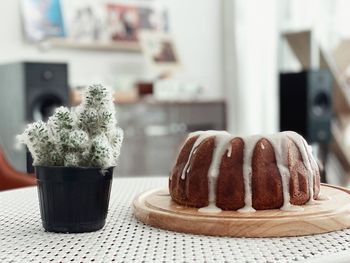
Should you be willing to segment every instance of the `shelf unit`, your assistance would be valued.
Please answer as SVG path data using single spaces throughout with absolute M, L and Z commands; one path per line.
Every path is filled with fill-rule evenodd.
M 87 41 L 80 41 L 72 39 L 64 38 L 54 38 L 46 41 L 40 44 L 40 47 L 44 49 L 58 48 L 71 49 L 89 50 L 96 51 L 113 51 L 134 52 L 141 52 L 141 47 L 138 42 L 130 41 L 107 42 Z
M 297 58 L 304 69 L 312 68 L 315 65 L 311 62 L 315 59 L 319 67 L 329 69 L 333 76 L 334 80 L 333 107 L 336 117 L 336 121 L 333 123 L 331 132 L 333 138 L 331 148 L 340 161 L 347 175 L 350 176 L 350 147 L 344 144 L 344 135 L 345 131 L 350 124 L 350 86 L 347 84 L 345 71 L 350 63 L 350 40 L 343 40 L 336 49 L 331 52 L 328 52 L 315 40 L 311 30 L 303 30 L 301 31 L 286 31 L 282 33 Z M 317 53 L 310 53 L 315 49 Z

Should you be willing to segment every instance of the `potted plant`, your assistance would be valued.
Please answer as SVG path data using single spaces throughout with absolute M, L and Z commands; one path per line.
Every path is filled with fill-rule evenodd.
M 43 226 L 47 231 L 58 232 L 88 232 L 100 229 L 104 226 L 108 208 L 113 169 L 117 164 L 123 138 L 123 132 L 117 125 L 112 93 L 106 88 L 100 85 L 91 85 L 85 91 L 82 103 L 78 106 L 70 110 L 65 107 L 58 107 L 47 122 L 39 121 L 28 125 L 22 134 L 18 136 L 20 142 L 26 144 L 32 155 L 38 184 L 38 190 L 41 215 Z

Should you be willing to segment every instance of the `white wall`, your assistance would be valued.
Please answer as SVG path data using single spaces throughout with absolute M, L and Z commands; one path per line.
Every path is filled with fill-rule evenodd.
M 59 61 L 68 62 L 70 66 L 70 83 L 74 86 L 99 81 L 112 83 L 117 75 L 129 75 L 145 77 L 149 77 L 142 55 L 136 53 L 84 51 L 61 49 L 55 49 L 44 52 L 39 50 L 36 46 L 27 43 L 23 40 L 20 13 L 20 7 L 19 0 L 0 1 L 0 63 L 11 61 L 27 60 L 44 61 Z M 178 50 L 184 65 L 183 78 L 202 83 L 207 97 L 223 97 L 222 87 L 221 24 L 221 14 L 220 1 L 212 0 L 163 0 L 162 4 L 169 8 L 170 22 L 170 27 L 174 35 Z
M 171 25 L 180 53 L 184 65 L 189 77 L 203 84 L 208 97 L 223 97 L 222 78 L 222 38 L 221 1 L 213 0 L 162 0 L 169 7 L 171 19 Z
M 236 1 L 224 0 L 224 27 L 225 33 L 223 42 L 226 56 L 224 57 L 225 85 L 225 92 L 228 98 L 228 126 L 230 131 L 235 133 L 244 135 L 273 133 L 278 130 L 278 103 L 277 89 L 278 85 L 277 56 L 278 31 L 277 24 L 277 0 L 256 1 L 234 0 Z

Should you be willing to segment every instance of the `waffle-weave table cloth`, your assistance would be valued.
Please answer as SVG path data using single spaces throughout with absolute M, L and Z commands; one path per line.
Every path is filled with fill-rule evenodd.
M 106 226 L 101 230 L 96 232 L 77 234 L 62 234 L 45 232 L 41 225 L 38 197 L 36 187 L 0 192 L 0 262 L 143 262 L 244 262 L 350 262 L 350 229 L 324 234 L 299 237 L 277 238 L 230 238 L 203 236 L 172 232 L 150 227 L 139 222 L 134 217 L 132 211 L 132 202 L 134 197 L 141 192 L 154 188 L 167 187 L 167 177 L 143 177 L 141 178 L 114 178 Z

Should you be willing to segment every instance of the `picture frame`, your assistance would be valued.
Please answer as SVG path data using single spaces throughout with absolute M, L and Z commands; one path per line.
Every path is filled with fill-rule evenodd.
M 168 33 L 163 32 L 159 32 L 149 31 L 144 30 L 139 32 L 139 38 L 142 51 L 145 57 L 147 62 L 151 67 L 155 71 L 160 74 L 172 74 L 182 70 L 182 64 L 172 35 Z
M 60 4 L 60 0 L 21 0 L 20 2 L 22 23 L 24 36 L 27 41 L 32 42 L 38 42 L 54 37 L 65 37 L 65 32 L 64 23 L 61 10 Z
M 107 39 L 106 33 L 104 28 L 105 18 L 104 6 L 103 2 L 99 1 L 89 0 L 61 0 L 61 5 L 64 21 L 66 32 L 66 38 L 71 39 L 78 41 L 84 42 L 99 41 L 103 41 Z
M 145 3 L 136 5 L 135 3 L 116 3 L 110 2 L 106 4 L 106 29 L 108 32 L 110 40 L 116 42 L 120 41 L 137 42 L 139 41 L 139 32 L 144 30 L 164 32 L 168 31 L 168 18 L 166 10 L 154 8 L 154 6 Z

